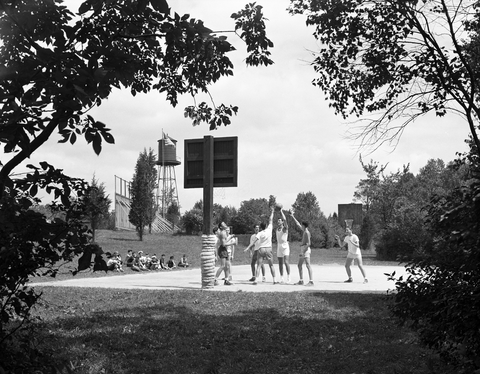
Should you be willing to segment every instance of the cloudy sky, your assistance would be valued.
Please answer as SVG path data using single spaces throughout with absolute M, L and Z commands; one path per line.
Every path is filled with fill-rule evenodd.
M 288 15 L 288 0 L 260 0 L 268 19 L 267 34 L 275 45 L 271 55 L 276 64 L 269 67 L 246 67 L 244 61 L 246 55 L 243 43 L 233 34 L 225 34 L 237 49 L 230 57 L 235 65 L 234 76 L 220 80 L 211 90 L 215 103 L 239 105 L 239 112 L 230 126 L 210 132 L 207 125 L 193 126 L 189 119 L 184 118 L 183 107 L 194 104 L 190 96 L 183 98 L 177 108 L 170 107 L 162 94 L 154 92 L 133 97 L 126 91 L 117 91 L 100 107 L 89 113 L 110 127 L 115 138 L 115 145 L 105 145 L 100 156 L 96 156 L 90 146 L 80 139 L 74 146 L 57 143 L 59 137 L 55 136 L 30 161 L 47 160 L 69 175 L 91 180 L 94 173 L 97 179 L 104 183 L 112 200 L 115 192 L 114 175 L 131 181 L 138 155 L 145 148 L 156 148 L 163 131 L 178 141 L 177 154 L 183 161 L 175 170 L 182 213 L 203 197 L 202 189 L 183 189 L 183 165 L 184 140 L 202 138 L 206 135 L 217 137 L 238 136 L 239 158 L 238 187 L 215 192 L 215 203 L 239 207 L 241 202 L 253 198 L 268 198 L 271 193 L 287 208 L 291 206 L 299 193 L 311 191 L 317 197 L 321 209 L 327 216 L 337 211 L 338 204 L 351 203 L 357 183 L 364 175 L 358 159 L 360 152 L 365 161 L 373 160 L 389 166 L 387 170 L 394 172 L 407 163 L 414 174 L 432 158 L 440 158 L 447 162 L 455 158 L 455 151 L 465 151 L 464 140 L 468 133 L 467 125 L 461 118 L 451 115 L 443 119 L 425 117 L 408 126 L 396 148 L 386 145 L 371 154 L 348 138 L 348 131 L 352 125 L 335 116 L 320 90 L 311 85 L 316 73 L 309 64 L 312 59 L 311 51 L 319 48 L 312 35 L 313 29 L 305 27 L 305 17 Z M 233 30 L 234 24 L 229 15 L 245 7 L 246 0 L 169 0 L 173 11 L 203 20 L 208 28 L 215 30 Z M 209 99 L 200 97 L 197 102 Z

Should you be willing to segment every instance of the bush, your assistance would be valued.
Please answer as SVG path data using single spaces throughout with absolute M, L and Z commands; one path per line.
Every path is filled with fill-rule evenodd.
M 0 344 L 4 343 L 19 327 L 15 326 L 13 331 L 8 330 L 12 321 L 21 322 L 28 320 L 31 308 L 35 305 L 40 295 L 27 285 L 29 277 L 41 274 L 55 276 L 61 261 L 70 261 L 76 255 L 81 254 L 92 237 L 87 228 L 83 223 L 85 208 L 82 198 L 88 189 L 84 181 L 70 178 L 44 163 L 44 173 L 31 173 L 23 180 L 17 180 L 9 189 L 4 191 L 0 204 Z M 50 208 L 57 218 L 49 219 L 43 214 L 31 209 L 39 200 L 34 198 L 38 186 L 54 193 L 55 197 L 61 198 L 63 204 L 51 203 Z
M 376 231 L 376 227 L 375 222 L 372 216 L 367 213 L 364 218 L 362 222 L 359 241 L 360 239 L 360 248 L 367 250 L 370 248 L 371 244 L 373 241 Z
M 427 215 L 427 223 L 434 241 L 431 247 L 426 249 L 422 256 L 414 259 L 407 267 L 408 277 L 396 279 L 392 274 L 391 279 L 396 281 L 396 292 L 392 309 L 394 313 L 403 323 L 407 323 L 418 332 L 423 342 L 428 346 L 435 349 L 449 362 L 456 366 L 461 373 L 480 373 L 480 333 L 480 196 L 480 166 L 478 158 L 473 151 L 463 162 L 469 164 L 472 171 L 472 178 L 467 185 L 454 190 L 450 194 L 432 199 Z
M 193 209 L 184 213 L 181 219 L 180 225 L 186 232 L 189 235 L 201 233 L 203 229 L 203 211 L 199 209 Z
M 412 202 L 396 208 L 393 214 L 392 221 L 378 236 L 376 246 L 377 258 L 380 260 L 397 261 L 409 261 L 420 256 L 431 246 L 432 240 L 431 234 L 426 230 L 425 223 L 425 213 Z

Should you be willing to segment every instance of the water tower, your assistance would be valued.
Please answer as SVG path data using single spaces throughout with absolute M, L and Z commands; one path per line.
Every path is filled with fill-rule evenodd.
M 158 211 L 164 219 L 166 215 L 168 207 L 173 203 L 176 203 L 178 207 L 179 205 L 177 184 L 176 181 L 175 166 L 182 164 L 176 154 L 176 140 L 170 137 L 162 131 L 162 139 L 158 140 L 158 162 L 157 160 L 158 169 L 157 205 L 159 209 Z

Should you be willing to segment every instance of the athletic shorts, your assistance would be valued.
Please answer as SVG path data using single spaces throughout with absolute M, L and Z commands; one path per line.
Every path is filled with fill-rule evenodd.
M 270 247 L 262 247 L 258 249 L 258 256 L 266 260 L 272 260 L 273 258 L 272 252 L 272 248 Z
M 362 256 L 360 250 L 356 253 L 357 254 L 351 253 L 349 250 L 347 253 L 347 258 L 352 259 L 362 259 Z
M 221 245 L 218 249 L 217 252 L 218 256 L 220 259 L 224 258 L 228 259 L 228 251 L 226 247 Z
M 290 250 L 289 243 L 288 242 L 281 244 L 277 243 L 277 257 L 282 257 L 289 256 L 290 254 Z
M 299 256 L 300 257 L 306 258 L 310 258 L 311 253 L 311 249 L 309 246 L 308 248 L 305 252 L 304 254 L 302 249 L 301 252 Z

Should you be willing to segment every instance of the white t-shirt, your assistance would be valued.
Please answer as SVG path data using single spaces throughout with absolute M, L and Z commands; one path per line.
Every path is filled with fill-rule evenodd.
M 256 249 L 267 247 L 272 247 L 272 241 L 273 227 L 271 223 L 270 223 L 265 230 L 261 231 L 257 234 L 257 238 L 259 239 L 256 244 Z M 257 248 L 257 244 L 258 244 L 258 248 Z
M 356 255 L 360 252 L 359 243 L 359 239 L 357 235 L 353 234 L 349 236 L 346 236 L 344 239 L 344 243 L 347 243 L 348 247 L 348 252 L 354 255 Z

